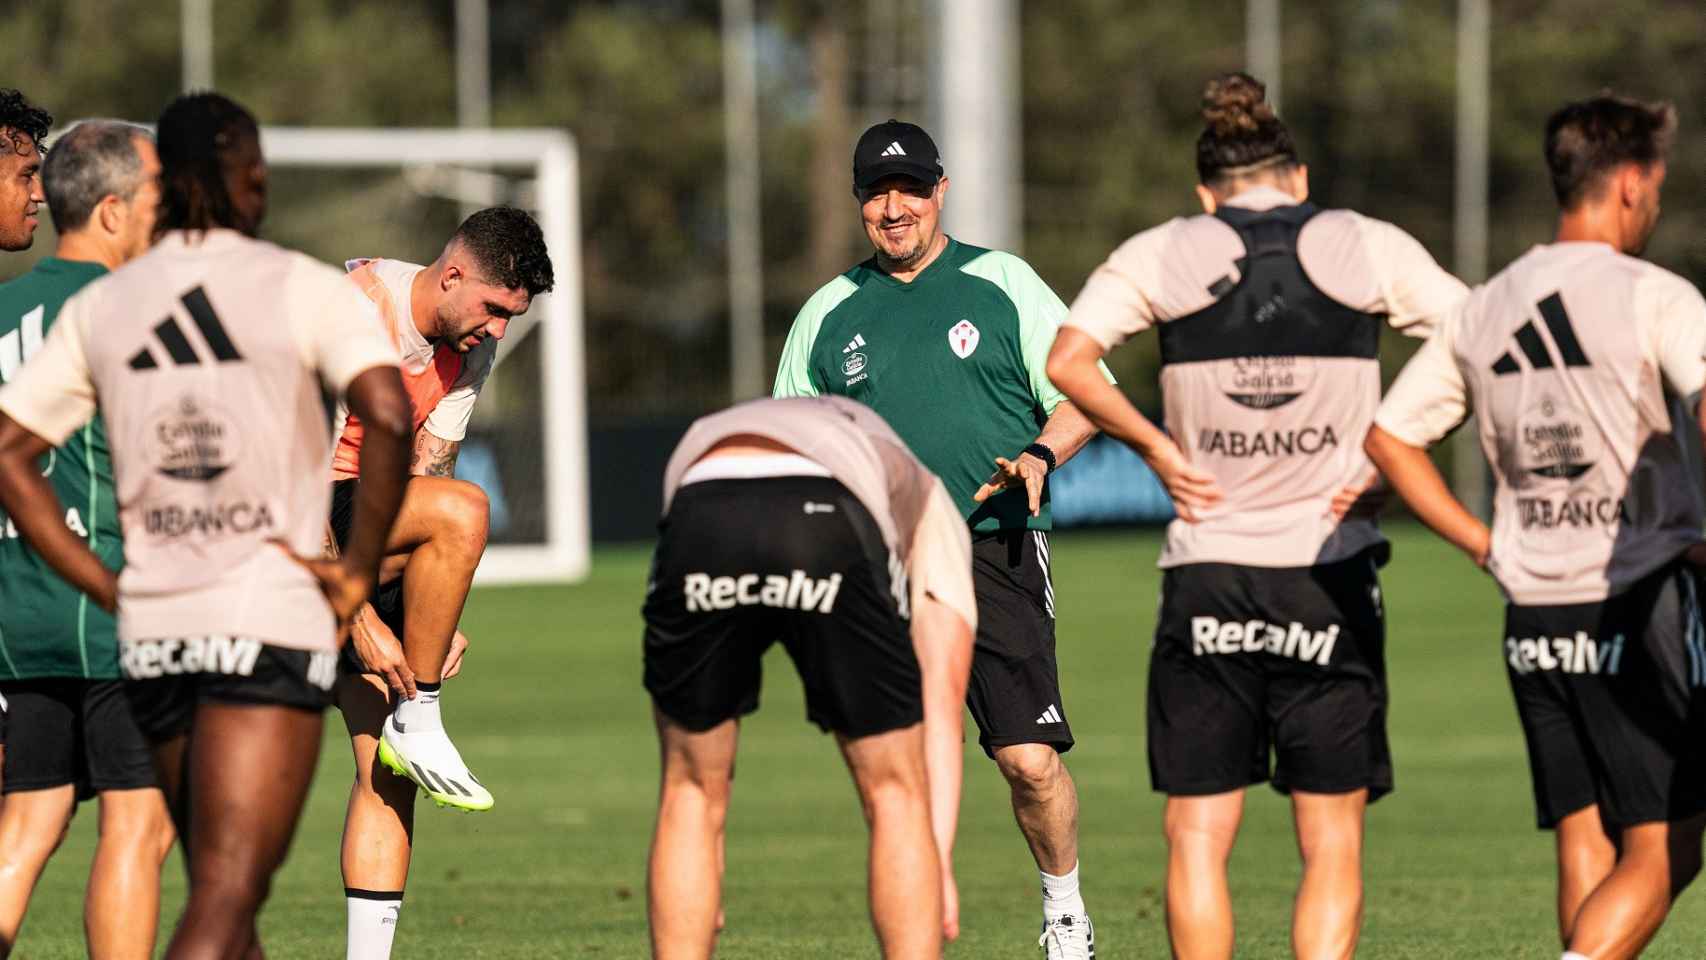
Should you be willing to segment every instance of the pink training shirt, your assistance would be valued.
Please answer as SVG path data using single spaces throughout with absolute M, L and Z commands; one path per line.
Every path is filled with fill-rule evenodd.
M 359 290 L 342 273 L 309 257 L 222 228 L 194 237 L 169 232 L 152 250 L 68 299 L 41 350 L 0 393 L 0 411 L 57 447 L 99 409 L 107 425 L 126 560 L 119 582 L 119 635 L 122 642 L 200 635 L 247 635 L 281 647 L 309 650 L 336 649 L 334 617 L 316 581 L 285 550 L 316 557 L 320 551 L 331 492 L 326 480 L 332 444 L 325 393 L 340 395 L 360 372 L 398 364 L 398 351 Z

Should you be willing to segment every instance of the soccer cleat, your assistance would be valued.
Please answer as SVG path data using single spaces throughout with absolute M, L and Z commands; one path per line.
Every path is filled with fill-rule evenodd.
M 383 726 L 378 751 L 379 760 L 393 772 L 416 783 L 438 807 L 451 807 L 465 811 L 486 811 L 494 805 L 493 797 L 467 768 L 455 746 L 442 729 L 413 732 L 400 731 L 393 716 L 387 718 Z
M 1093 925 L 1087 916 L 1063 915 L 1045 922 L 1037 945 L 1045 947 L 1047 960 L 1095 960 Z

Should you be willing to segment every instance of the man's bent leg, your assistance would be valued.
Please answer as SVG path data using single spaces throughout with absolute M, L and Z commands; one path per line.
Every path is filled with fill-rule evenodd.
M 1557 908 L 1561 943 L 1566 946 L 1570 943 L 1577 917 L 1589 895 L 1607 878 L 1616 864 L 1617 850 L 1605 830 L 1597 805 L 1591 805 L 1559 819 L 1556 828 L 1557 869 L 1558 873 Z
M 1622 830 L 1619 859 L 1608 877 L 1588 896 L 1577 916 L 1568 949 L 1597 960 L 1618 960 L 1638 956 L 1663 922 L 1674 899 L 1699 873 L 1701 861 L 1700 845 L 1706 814 L 1682 821 L 1639 824 Z
M 376 757 L 382 726 L 391 709 L 385 683 L 369 675 L 340 676 L 337 692 L 338 704 L 351 739 L 355 768 L 342 840 L 341 867 L 347 902 L 347 957 L 353 958 L 387 957 L 400 919 L 400 908 L 411 858 L 416 785 L 386 768 Z
M 661 753 L 661 785 L 658 815 L 648 867 L 648 909 L 653 955 L 658 960 L 700 960 L 711 957 L 721 896 L 721 834 L 726 821 L 738 735 L 738 720 L 728 720 L 700 733 L 679 726 L 654 708 Z
M 1014 815 L 1040 870 L 1048 874 L 1063 875 L 1074 869 L 1078 861 L 1077 836 L 1078 806 L 1075 785 L 1057 750 L 1051 744 L 1027 743 L 995 748 L 993 758 L 1010 787 Z
M 75 786 L 67 784 L 47 789 L 20 791 L 6 796 L 0 808 L 0 957 L 8 955 L 15 944 L 33 889 L 48 859 L 60 843 L 75 808 Z
M 260 951 L 254 937 L 255 919 L 270 889 L 271 877 L 284 859 L 311 783 L 324 719 L 319 712 L 288 707 L 204 702 L 197 707 L 189 754 L 191 881 L 187 906 L 166 954 L 167 960 L 218 960 Z M 252 748 L 259 742 L 270 746 L 265 752 Z
M 475 484 L 447 478 L 415 477 L 410 479 L 387 548 L 388 555 L 408 554 L 403 574 L 403 594 L 406 611 L 402 641 L 408 663 L 418 682 L 436 683 L 441 680 L 445 661 L 478 564 L 486 546 L 490 508 L 485 494 Z
M 922 724 L 916 725 L 867 737 L 841 740 L 842 750 L 862 800 L 866 818 L 871 830 L 869 878 L 871 917 L 886 960 L 938 960 L 942 939 L 942 892 L 931 821 Z
M 1362 860 L 1364 816 L 1367 804 L 1367 790 L 1330 794 L 1294 791 L 1292 798 L 1298 843 L 1304 869 L 1294 909 L 1292 940 L 1295 956 L 1301 960 L 1348 960 L 1355 954 L 1363 911 Z
M 1167 927 L 1174 957 L 1180 960 L 1225 960 L 1233 955 L 1234 927 L 1226 867 L 1241 822 L 1244 789 L 1229 792 L 1203 796 L 1169 796 L 1164 812 L 1164 832 L 1168 847 L 1166 886 Z
M 90 874 L 85 905 L 85 927 L 90 955 L 95 960 L 114 958 L 148 958 L 153 954 L 158 924 L 162 865 L 176 837 L 162 792 L 154 787 L 101 791 L 100 796 L 100 834 Z

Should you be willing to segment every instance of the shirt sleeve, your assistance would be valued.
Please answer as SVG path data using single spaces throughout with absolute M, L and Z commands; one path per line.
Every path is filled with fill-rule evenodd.
M 399 352 L 372 304 L 356 285 L 340 273 L 313 262 L 314 276 L 305 279 L 304 288 L 318 292 L 302 299 L 293 321 L 298 347 L 305 362 L 315 369 L 326 387 L 341 397 L 355 378 L 369 369 L 386 366 L 397 368 L 400 362 Z
M 495 363 L 496 341 L 487 340 L 469 354 L 462 373 L 452 387 L 427 416 L 424 426 L 431 434 L 441 440 L 459 442 L 465 438 L 476 400 Z
M 915 531 L 909 557 L 909 585 L 910 601 L 914 609 L 926 594 L 951 609 L 975 632 L 978 620 L 972 573 L 971 546 L 967 526 L 941 482 L 931 476 L 932 486 Z
M 1468 389 L 1460 369 L 1454 360 L 1450 330 L 1457 313 L 1453 313 L 1423 345 L 1406 365 L 1378 407 L 1375 424 L 1404 443 L 1417 448 L 1429 448 L 1461 423 L 1468 411 Z
M 772 396 L 779 398 L 816 396 L 822 393 L 811 375 L 811 354 L 825 317 L 858 289 L 857 285 L 845 276 L 839 276 L 819 290 L 803 305 L 790 329 L 779 363 Z
M 1119 246 L 1092 273 L 1073 303 L 1064 323 L 1085 332 L 1107 352 L 1134 335 L 1152 328 L 1158 321 L 1152 298 L 1162 287 L 1162 256 L 1169 224 L 1145 231 L 1130 238 Z
M 1421 338 L 1430 337 L 1448 312 L 1467 297 L 1469 289 L 1463 282 L 1440 266 L 1421 243 L 1402 229 L 1388 222 L 1358 215 L 1355 219 L 1375 272 L 1384 311 L 1391 326 L 1407 335 Z
M 1670 391 L 1678 396 L 1689 397 L 1701 391 L 1706 384 L 1706 301 L 1692 284 L 1682 278 L 1666 274 L 1663 283 L 1645 283 L 1638 309 L 1650 333 L 1650 341 L 1659 368 Z
M 75 296 L 67 301 L 44 340 L 41 348 L 0 391 L 0 412 L 55 447 L 63 445 L 70 436 L 94 416 L 97 405 L 97 396 L 87 359 L 86 346 L 89 324 L 86 297 Z

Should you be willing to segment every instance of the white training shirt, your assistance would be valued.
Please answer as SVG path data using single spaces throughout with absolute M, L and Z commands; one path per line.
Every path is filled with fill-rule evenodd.
M 1332 499 L 1343 487 L 1373 472 L 1361 446 L 1379 400 L 1379 369 L 1376 357 L 1326 356 L 1238 357 L 1233 343 L 1217 359 L 1164 364 L 1161 374 L 1166 429 L 1192 464 L 1212 474 L 1225 497 L 1194 524 L 1177 519 L 1169 526 L 1160 566 L 1218 562 L 1267 567 L 1297 567 L 1342 560 L 1383 540 L 1373 520 L 1355 516 L 1341 523 L 1328 514 Z M 1073 304 L 1067 322 L 1110 350 L 1133 335 L 1204 311 L 1241 280 L 1245 246 L 1238 231 L 1213 215 L 1175 219 L 1130 238 L 1095 270 Z M 1347 210 L 1327 209 L 1308 219 L 1297 236 L 1296 257 L 1309 282 L 1324 296 L 1356 312 L 1386 316 L 1386 322 L 1410 336 L 1427 337 L 1441 317 L 1467 294 L 1467 287 L 1437 264 L 1420 243 L 1396 226 Z M 1263 212 L 1297 204 L 1290 194 L 1263 185 L 1226 200 L 1227 207 Z M 1282 302 L 1277 323 L 1287 323 Z
M 221 228 L 194 236 L 169 232 L 149 252 L 86 287 L 67 301 L 41 350 L 0 393 L 0 411 L 57 447 L 99 409 L 107 427 L 126 561 L 119 579 L 118 631 L 121 641 L 212 635 L 248 636 L 279 646 L 307 650 L 335 650 L 335 621 L 316 580 L 274 541 L 301 555 L 319 556 L 331 494 L 325 479 L 332 442 L 323 390 L 341 395 L 356 376 L 372 368 L 397 365 L 396 350 L 359 290 L 339 271 L 306 256 Z
M 1621 592 L 1702 538 L 1701 479 L 1689 464 L 1695 419 L 1677 398 L 1693 398 L 1706 382 L 1706 302 L 1689 282 L 1651 263 L 1619 253 L 1607 244 L 1579 242 L 1536 246 L 1472 294 L 1406 367 L 1380 407 L 1376 423 L 1410 446 L 1428 447 L 1451 431 L 1473 406 L 1478 434 L 1496 481 L 1490 569 L 1511 602 L 1522 606 L 1595 602 Z

